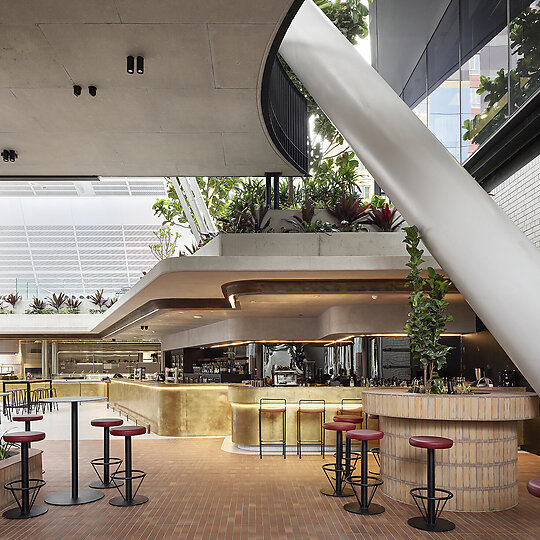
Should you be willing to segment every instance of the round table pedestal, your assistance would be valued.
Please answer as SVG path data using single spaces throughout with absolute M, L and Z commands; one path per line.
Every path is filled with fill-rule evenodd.
M 104 497 L 104 493 L 99 491 L 84 489 L 78 491 L 78 497 L 73 498 L 71 490 L 58 492 L 52 494 L 46 497 L 45 502 L 51 505 L 64 506 L 77 505 L 89 503 L 96 501 Z

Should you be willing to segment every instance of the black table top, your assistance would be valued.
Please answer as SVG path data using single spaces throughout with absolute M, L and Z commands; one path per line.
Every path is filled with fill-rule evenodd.
M 83 402 L 98 401 L 102 401 L 106 399 L 105 397 L 91 396 L 67 396 L 65 397 L 58 397 L 44 398 L 39 400 L 40 402 L 49 403 L 64 403 Z

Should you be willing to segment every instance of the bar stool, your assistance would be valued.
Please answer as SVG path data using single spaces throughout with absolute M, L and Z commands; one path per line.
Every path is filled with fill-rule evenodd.
M 335 455 L 336 459 L 335 463 L 324 464 L 322 468 L 333 490 L 325 489 L 321 489 L 320 492 L 325 495 L 335 497 L 348 497 L 354 494 L 352 490 L 343 487 L 343 480 L 347 471 L 343 467 L 342 463 L 343 453 L 343 432 L 351 431 L 355 429 L 355 425 L 348 422 L 328 422 L 323 424 L 324 430 L 336 431 L 336 450 Z M 350 463 L 351 457 L 351 447 L 349 442 L 346 446 L 346 453 L 345 458 L 346 464 Z M 335 477 L 330 476 L 335 473 Z
M 352 486 L 357 502 L 352 502 L 343 506 L 345 510 L 352 513 L 366 515 L 374 515 L 379 514 L 385 511 L 385 507 L 371 502 L 377 489 L 383 482 L 379 477 L 368 476 L 368 448 L 367 443 L 371 440 L 378 440 L 382 439 L 384 435 L 382 431 L 374 430 L 362 429 L 347 432 L 346 437 L 349 440 L 361 440 L 361 476 L 348 476 L 344 481 Z M 360 497 L 358 497 L 357 487 L 360 487 Z M 372 489 L 368 497 L 368 488 Z
M 25 432 L 31 432 L 31 422 L 38 421 L 43 419 L 43 415 L 39 414 L 23 414 L 21 415 L 17 415 L 13 416 L 12 420 L 16 422 L 25 422 Z M 32 446 L 29 442 L 29 448 Z
M 338 415 L 344 414 L 361 415 L 363 414 L 363 404 L 361 399 L 353 398 L 345 398 L 341 400 L 341 404 L 337 411 Z
M 352 445 L 351 440 L 346 438 L 346 449 L 349 444 L 348 458 L 346 454 L 345 460 L 346 462 L 346 470 L 345 477 L 350 476 L 355 468 L 360 455 L 358 452 L 352 452 Z M 359 415 L 347 414 L 343 414 L 334 416 L 333 419 L 334 422 L 345 422 L 353 424 L 356 430 L 359 425 L 360 430 L 363 422 L 363 418 L 360 413 Z
M 132 468 L 132 446 L 131 437 L 146 434 L 146 428 L 142 426 L 121 426 L 110 428 L 110 434 L 116 436 L 123 436 L 125 439 L 125 454 L 124 459 L 125 465 L 125 469 L 111 473 L 111 481 L 115 483 L 119 480 L 125 481 L 125 494 L 115 485 L 120 495 L 109 500 L 109 504 L 116 506 L 134 506 L 146 503 L 149 497 L 137 494 L 140 487 L 146 475 L 144 471 Z M 133 480 L 140 480 L 137 487 L 133 492 Z
M 302 454 L 302 443 L 315 443 L 320 444 L 320 449 L 323 460 L 325 455 L 325 430 L 323 429 L 323 425 L 325 417 L 325 400 L 299 400 L 297 414 L 297 454 L 301 460 Z M 320 438 L 316 440 L 302 440 L 301 427 L 301 422 L 302 414 L 320 414 Z
M 92 459 L 91 464 L 99 479 L 99 481 L 92 482 L 89 487 L 97 489 L 107 489 L 122 485 L 122 482 L 112 482 L 110 476 L 110 467 L 116 465 L 116 473 L 122 464 L 122 459 L 113 457 L 110 457 L 110 439 L 109 428 L 123 425 L 123 419 L 117 418 L 103 418 L 101 419 L 95 419 L 91 420 L 91 425 L 97 427 L 102 427 L 104 431 L 104 453 L 103 457 Z M 98 467 L 103 467 L 103 478 L 99 472 Z
M 527 482 L 527 489 L 530 494 L 536 497 L 540 498 L 540 477 L 532 479 Z
M 259 406 L 259 448 L 260 460 L 263 456 L 262 449 L 264 445 L 269 446 L 273 444 L 278 443 L 282 445 L 283 458 L 286 459 L 286 399 L 265 398 L 261 398 Z M 282 432 L 283 434 L 282 439 L 274 440 L 262 440 L 262 413 L 282 413 Z
M 370 451 L 374 458 L 379 468 L 378 472 L 369 471 L 371 475 L 372 474 L 380 475 L 380 448 L 378 447 L 373 447 L 368 451 Z M 366 414 L 366 429 L 368 426 L 368 421 L 369 419 L 374 420 L 379 420 L 379 415 L 373 414 Z
M 455 529 L 455 524 L 448 520 L 443 519 L 439 517 L 442 512 L 447 501 L 451 499 L 453 495 L 450 491 L 435 487 L 435 450 L 444 449 L 450 449 L 453 445 L 453 441 L 447 438 L 431 436 L 416 436 L 409 439 L 409 444 L 415 447 L 427 449 L 427 488 L 415 488 L 410 490 L 413 499 L 422 515 L 421 517 L 416 517 L 408 519 L 408 524 L 418 529 L 435 532 L 443 532 Z M 435 496 L 439 492 L 442 496 Z M 428 495 L 424 495 L 425 491 Z
M 6 442 L 11 443 L 20 444 L 21 452 L 21 479 L 12 481 L 5 484 L 4 488 L 10 491 L 14 497 L 18 507 L 6 511 L 2 514 L 5 518 L 12 519 L 23 519 L 35 517 L 44 514 L 49 510 L 44 506 L 33 505 L 40 489 L 47 483 L 41 479 L 33 479 L 29 478 L 29 446 L 31 442 L 39 441 L 45 439 L 45 433 L 39 432 L 26 431 L 24 432 L 5 433 L 3 437 Z M 16 495 L 20 491 L 20 498 Z

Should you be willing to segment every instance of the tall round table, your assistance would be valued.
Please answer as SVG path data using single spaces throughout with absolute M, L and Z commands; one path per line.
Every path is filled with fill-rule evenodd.
M 45 498 L 45 502 L 52 505 L 66 506 L 84 504 L 96 501 L 104 497 L 104 493 L 93 489 L 89 489 L 79 490 L 78 483 L 78 403 L 84 402 L 103 401 L 105 397 L 87 396 L 70 396 L 68 397 L 57 397 L 40 399 L 40 402 L 47 403 L 71 403 L 71 490 L 54 493 Z

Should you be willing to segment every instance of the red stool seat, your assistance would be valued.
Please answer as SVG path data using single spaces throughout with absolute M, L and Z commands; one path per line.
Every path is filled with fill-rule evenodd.
M 359 440 L 378 440 L 383 438 L 384 434 L 382 431 L 365 429 L 355 430 L 347 432 L 346 437 L 350 439 Z
M 532 479 L 527 483 L 527 489 L 531 495 L 535 496 L 536 497 L 540 497 L 540 477 Z
M 13 416 L 13 421 L 22 422 L 29 422 L 38 421 L 43 419 L 43 415 L 37 414 L 23 414 L 25 415 L 21 415 Z
M 328 422 L 323 424 L 323 428 L 328 430 L 339 431 L 349 431 L 355 429 L 355 425 L 351 423 L 345 422 Z
M 123 419 L 117 418 L 100 418 L 102 419 L 97 419 L 91 420 L 91 425 L 97 427 L 108 427 L 121 426 L 123 423 Z
M 377 420 L 379 419 L 379 415 L 374 414 L 370 414 L 368 415 L 369 419 Z
M 2 436 L 6 442 L 17 443 L 29 443 L 39 441 L 45 439 L 45 432 L 40 432 L 28 431 L 26 432 L 20 432 L 6 433 Z
M 409 439 L 410 445 L 421 448 L 432 449 L 447 449 L 453 447 L 453 441 L 447 438 L 431 436 L 414 436 Z
M 132 436 L 141 435 L 146 433 L 146 428 L 142 426 L 122 426 L 120 427 L 115 427 L 111 428 L 110 433 L 111 435 L 131 437 Z
M 281 413 L 285 412 L 286 409 L 283 407 L 277 407 L 273 408 L 260 408 L 260 412 L 271 413 Z
M 336 422 L 346 422 L 354 424 L 362 424 L 363 420 L 363 417 L 359 416 L 351 415 L 336 415 L 338 416 L 334 416 L 333 421 Z
M 303 414 L 307 413 L 316 414 L 321 414 L 325 411 L 324 410 L 323 408 L 309 408 L 305 407 L 307 408 L 301 408 L 297 409 Z
M 343 406 L 339 408 L 338 413 L 339 414 L 355 414 L 353 415 L 359 414 L 363 414 L 363 407 L 364 406 L 360 405 L 357 407 L 351 408 L 347 408 L 347 406 Z

